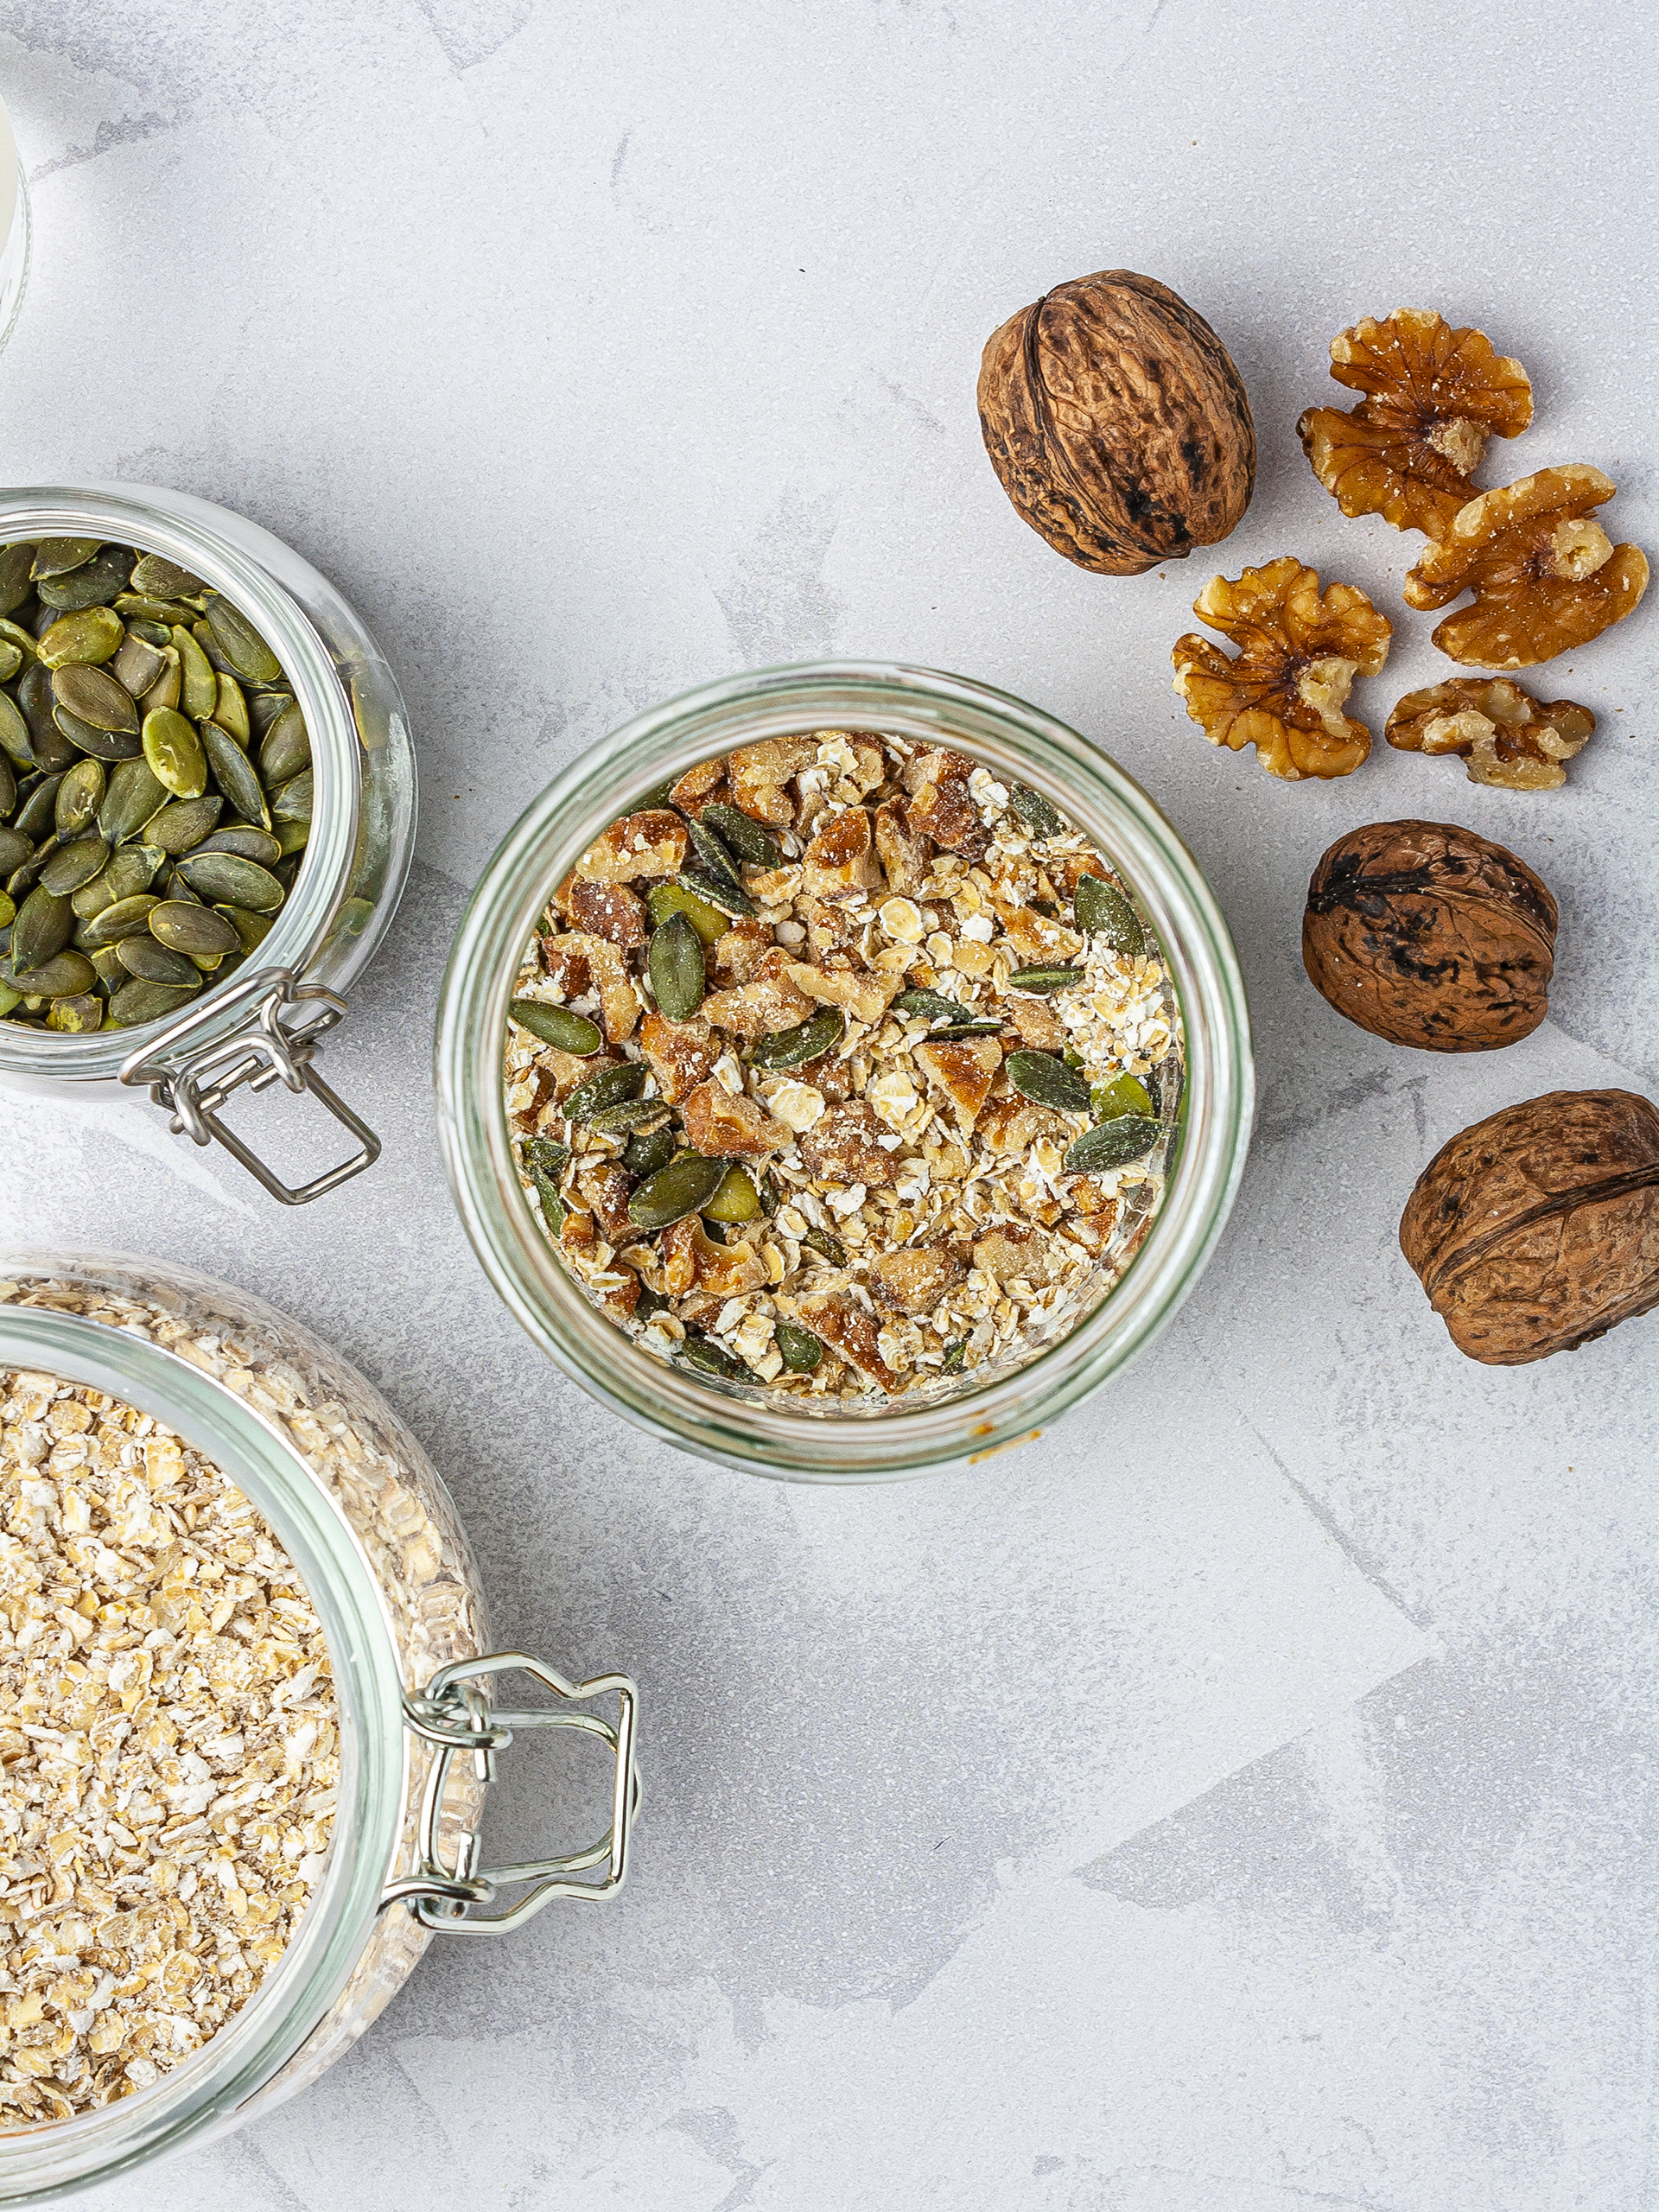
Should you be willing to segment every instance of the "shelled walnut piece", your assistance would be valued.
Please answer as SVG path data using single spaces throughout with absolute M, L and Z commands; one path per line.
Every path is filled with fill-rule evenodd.
M 14 2122 L 66 2120 L 147 2086 L 200 2047 L 242 2007 L 285 1949 L 321 1873 L 334 1816 L 340 1765 L 338 1719 L 322 1625 L 284 1550 L 242 1491 L 167 1428 L 104 1394 L 39 1373 L 0 1372 L 0 1957 L 6 2033 L 0 2052 L 0 2114 Z
M 1649 564 L 1635 544 L 1614 545 L 1592 512 L 1615 495 L 1615 484 L 1599 469 L 1578 465 L 1548 469 L 1478 496 L 1461 509 L 1440 542 L 1426 547 L 1403 583 L 1407 605 L 1420 610 L 1438 610 L 1469 591 L 1475 603 L 1451 615 L 1434 629 L 1433 642 L 1448 658 L 1467 665 L 1502 670 L 1535 664 L 1584 645 L 1633 611 L 1646 588 Z
M 504 1053 L 505 1099 L 528 1201 L 587 1292 L 644 1348 L 741 1389 L 763 1390 L 826 1411 L 918 1390 L 943 1394 L 1023 1363 L 1081 1319 L 1120 1276 L 1161 1199 L 1165 1141 L 1179 1093 L 1179 1018 L 1166 969 L 1124 899 L 1122 947 L 1077 927 L 1077 885 L 1110 871 L 1053 808 L 956 750 L 868 732 L 825 730 L 742 748 L 680 776 L 670 810 L 695 829 L 683 868 L 632 881 L 658 926 L 684 913 L 702 941 L 702 990 L 683 931 L 671 963 L 626 951 L 631 1007 L 613 1024 L 563 926 L 585 860 L 551 909 L 518 976 L 515 995 L 603 1017 L 608 1047 L 579 1061 L 510 1022 Z M 1103 1173 L 1066 1168 L 1066 1152 L 1094 1119 L 1090 1091 L 1126 1077 L 1156 1084 L 1160 1115 L 1136 1155 Z M 1041 1052 L 1087 1103 L 1071 1114 L 1034 1103 L 1014 1087 L 1008 1054 Z M 599 1070 L 632 1096 L 591 1116 L 579 1093 L 585 1072 Z M 1032 1262 L 998 1272 L 980 1256 L 1000 1230 Z M 628 826 L 632 816 L 595 842 L 597 856 L 645 849 Z M 1024 990 L 1013 979 L 1031 968 L 1047 979 Z M 653 1000 L 670 983 L 673 1020 Z
M 1389 744 L 1399 749 L 1462 757 L 1471 782 L 1520 791 L 1558 788 L 1567 781 L 1564 763 L 1582 750 L 1595 726 L 1592 711 L 1570 701 L 1540 702 L 1508 678 L 1456 679 L 1402 696 L 1389 717 L 1384 732 Z
M 1346 776 L 1368 758 L 1372 739 L 1366 726 L 1342 711 L 1356 675 L 1374 675 L 1386 661 L 1392 626 L 1360 589 L 1334 582 L 1321 594 L 1317 572 L 1285 556 L 1260 569 L 1246 569 L 1237 580 L 1214 577 L 1194 604 L 1194 613 L 1240 645 L 1233 658 L 1197 633 L 1184 634 L 1173 649 L 1173 687 L 1211 742 L 1236 751 L 1254 744 L 1259 764 L 1269 772 L 1289 780 Z
M 1401 308 L 1381 321 L 1366 317 L 1332 341 L 1332 377 L 1366 395 L 1352 410 L 1312 407 L 1299 419 L 1298 432 L 1315 474 L 1350 518 L 1377 512 L 1397 528 L 1414 528 L 1440 539 L 1475 492 L 1472 479 L 1491 435 L 1512 437 L 1528 427 L 1533 415 L 1530 384 L 1519 362 L 1499 355 L 1478 329 L 1450 327 L 1438 313 Z

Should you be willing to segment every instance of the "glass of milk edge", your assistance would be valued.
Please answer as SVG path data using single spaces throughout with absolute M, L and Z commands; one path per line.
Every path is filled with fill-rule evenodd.
M 3 101 L 0 101 L 0 348 L 11 334 L 25 286 L 29 257 L 29 222 L 26 185 Z

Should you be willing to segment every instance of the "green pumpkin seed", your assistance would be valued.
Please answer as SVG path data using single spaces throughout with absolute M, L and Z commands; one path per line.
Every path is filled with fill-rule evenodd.
M 1146 1087 L 1134 1077 L 1125 1073 L 1109 1082 L 1096 1084 L 1090 1091 L 1090 1111 L 1096 1123 L 1128 1115 L 1155 1118 L 1154 1104 Z
M 177 710 L 162 709 L 148 714 L 144 718 L 142 733 L 144 758 L 155 777 L 174 797 L 188 801 L 204 796 L 207 779 L 207 761 L 202 741 L 190 721 Z
M 120 620 L 111 609 L 99 606 L 61 615 L 45 630 L 38 643 L 40 663 L 49 668 L 95 665 L 111 659 L 118 649 L 126 633 Z
M 290 779 L 270 794 L 270 809 L 273 822 L 294 821 L 309 823 L 313 804 L 313 774 L 308 767 Z
M 76 749 L 63 735 L 55 721 L 56 702 L 52 689 L 52 673 L 37 662 L 26 668 L 16 686 L 16 700 L 26 723 L 35 760 L 41 768 L 49 770 L 67 767 L 78 756 Z M 0 748 L 10 749 L 0 738 Z
M 632 1174 L 639 1178 L 649 1177 L 668 1164 L 675 1156 L 677 1147 L 672 1129 L 665 1126 L 654 1131 L 637 1133 L 630 1137 L 622 1156 L 622 1165 Z
M 0 638 L 0 682 L 8 682 L 16 677 L 23 664 L 25 657 L 23 651 L 19 645 L 9 639 Z
M 125 558 L 121 548 L 106 547 L 93 560 L 59 577 L 41 580 L 36 586 L 41 603 L 60 612 L 81 610 L 96 605 L 108 606 L 123 591 L 125 584 Z
M 800 1374 L 810 1373 L 820 1364 L 825 1350 L 821 1339 L 805 1329 L 788 1321 L 779 1320 L 774 1324 L 774 1342 L 786 1371 Z
M 77 890 L 103 872 L 110 856 L 110 848 L 101 836 L 88 836 L 63 843 L 41 871 L 39 881 L 43 890 L 63 897 Z
M 72 895 L 72 904 L 78 917 L 86 923 L 118 904 L 144 892 L 152 880 L 158 863 L 147 846 L 129 844 L 118 848 L 104 874 Z
M 683 913 L 705 946 L 711 946 L 731 928 L 730 918 L 719 907 L 685 887 L 683 881 L 658 883 L 648 894 L 647 906 L 653 926 L 661 927 L 676 913 Z
M 943 1375 L 962 1373 L 965 1368 L 967 1339 L 957 1340 L 947 1347 L 941 1361 L 939 1372 Z
M 112 602 L 114 610 L 130 625 L 141 620 L 155 627 L 170 630 L 177 626 L 187 626 L 200 619 L 200 609 L 188 601 L 158 598 L 150 594 L 123 593 Z
M 753 915 L 755 910 L 747 895 L 732 877 L 715 877 L 710 870 L 689 866 L 681 870 L 676 880 L 696 898 L 734 918 Z
M 111 672 L 132 698 L 140 700 L 155 687 L 168 667 L 168 656 L 130 632 L 108 665 Z
M 546 1044 L 577 1057 L 587 1057 L 599 1051 L 604 1039 L 597 1025 L 564 1007 L 523 998 L 514 998 L 509 1007 L 510 1020 Z
M 280 785 L 311 766 L 311 753 L 308 731 L 300 708 L 291 701 L 264 734 L 259 751 L 259 766 L 262 778 L 269 786 Z
M 199 725 L 200 739 L 215 780 L 241 818 L 269 830 L 272 824 L 264 791 L 251 761 L 234 739 L 217 724 L 207 721 Z
M 33 848 L 29 839 L 12 827 L 0 827 L 0 881 L 8 876 L 32 856 Z M 4 922 L 10 922 L 11 916 L 7 913 Z
M 78 1034 L 96 1032 L 103 1026 L 105 1014 L 105 1001 L 93 991 L 53 997 L 47 1014 L 47 1028 L 61 1033 Z
M 601 1109 L 639 1096 L 645 1088 L 648 1072 L 644 1064 L 626 1062 L 603 1068 L 575 1088 L 565 1099 L 559 1109 L 568 1122 L 583 1122 Z
M 127 936 L 147 931 L 149 913 L 162 902 L 154 895 L 147 893 L 131 895 L 108 905 L 85 923 L 80 934 L 81 944 L 88 950 L 116 944 Z
M 673 1356 L 677 1363 L 724 1378 L 755 1382 L 760 1378 L 714 1339 L 697 1332 L 690 1332 Z
M 263 740 L 283 714 L 294 708 L 296 702 L 290 691 L 280 688 L 257 690 L 250 694 L 248 702 L 251 723 L 254 734 Z
M 0 617 L 0 639 L 16 648 L 20 657 L 20 664 L 26 667 L 39 665 L 38 640 L 28 627 Z
M 200 976 L 194 985 L 187 987 L 172 987 L 135 977 L 115 991 L 107 1010 L 109 1021 L 119 1027 L 139 1027 L 171 1015 L 189 1001 L 200 988 Z
M 737 859 L 766 868 L 776 867 L 780 858 L 780 849 L 770 831 L 736 808 L 722 802 L 713 802 L 703 807 L 701 823 L 717 836 L 724 848 Z
M 154 553 L 140 556 L 130 570 L 130 586 L 134 592 L 162 598 L 181 598 L 203 594 L 209 588 L 200 578 L 167 557 Z
M 570 1156 L 569 1147 L 543 1137 L 532 1139 L 524 1147 L 524 1161 L 540 1199 L 543 1218 L 550 1233 L 556 1235 L 563 1224 L 566 1211 L 559 1189 L 561 1174 Z
M 838 1007 L 826 1007 L 798 1026 L 762 1036 L 752 1047 L 748 1056 L 752 1065 L 766 1069 L 785 1069 L 803 1066 L 834 1048 L 841 1041 L 846 1028 L 845 1016 Z
M 931 990 L 914 987 L 899 994 L 893 1002 L 895 1010 L 912 1019 L 919 1016 L 928 1020 L 934 1036 L 947 1037 L 998 1033 L 1003 1026 L 1000 1017 L 982 1014 L 975 1007 Z
M 1054 1055 L 1040 1052 L 1018 1051 L 1008 1054 L 1003 1065 L 1009 1081 L 1020 1096 L 1064 1113 L 1085 1115 L 1090 1109 L 1090 1088 L 1084 1078 Z
M 623 1135 L 642 1129 L 650 1132 L 666 1125 L 671 1109 L 660 1096 L 621 1101 L 588 1116 L 588 1126 L 601 1135 Z
M 99 985 L 106 994 L 120 987 L 129 978 L 120 961 L 118 944 L 93 948 L 88 955 L 98 977 Z
M 216 791 L 195 799 L 174 801 L 164 806 L 146 826 L 146 839 L 167 855 L 178 855 L 200 845 L 213 833 L 225 801 Z
M 0 690 L 0 747 L 11 761 L 26 769 L 35 766 L 35 755 L 29 728 L 22 713 L 10 694 Z
M 0 548 L 0 616 L 10 616 L 31 596 L 33 589 L 32 563 L 36 550 L 33 543 L 19 543 Z
M 196 902 L 164 900 L 151 909 L 147 918 L 148 931 L 160 944 L 175 953 L 190 957 L 218 957 L 244 950 L 238 931 L 230 918 Z M 159 976 L 152 980 L 168 980 Z
M 686 1152 L 641 1181 L 629 1198 L 627 1211 L 632 1220 L 647 1232 L 664 1229 L 701 1210 L 718 1188 L 727 1173 L 728 1162 Z
M 1147 941 L 1144 928 L 1125 895 L 1103 877 L 1090 874 L 1079 878 L 1074 895 L 1074 918 L 1077 928 L 1089 937 L 1100 937 L 1115 950 L 1130 957 L 1145 952 Z
M 762 1217 L 760 1199 L 753 1181 L 742 1169 L 734 1166 L 730 1167 L 712 1198 L 701 1211 L 708 1219 L 723 1224 L 741 1224 Z
M 162 649 L 162 667 L 155 683 L 142 696 L 139 702 L 142 715 L 165 709 L 181 708 L 183 696 L 182 664 L 177 651 L 169 644 Z
M 14 828 L 33 841 L 48 834 L 54 826 L 56 795 L 63 780 L 62 772 L 41 777 L 34 785 L 22 802 L 14 818 Z
M 17 780 L 15 767 L 7 756 L 0 753 L 0 819 L 9 816 L 15 810 L 17 801 Z
M 12 870 L 6 879 L 5 890 L 15 903 L 21 903 L 35 884 L 42 870 L 58 849 L 59 841 L 53 835 L 33 848 L 29 855 Z
M 273 833 L 278 840 L 280 849 L 285 858 L 303 851 L 308 842 L 310 826 L 309 821 L 283 821 L 273 823 Z
M 216 677 L 217 698 L 213 719 L 232 735 L 245 750 L 250 742 L 251 733 L 245 696 L 234 677 L 219 672 Z
M 169 795 L 167 786 L 155 775 L 147 760 L 140 758 L 118 763 L 109 773 L 106 790 L 97 817 L 99 831 L 113 848 L 127 842 L 143 830 L 167 802 Z
M 146 931 L 120 940 L 117 949 L 122 965 L 129 974 L 140 979 L 181 988 L 199 988 L 201 974 L 189 957 L 168 947 Z
M 840 1242 L 827 1231 L 810 1227 L 801 1240 L 802 1245 L 816 1253 L 837 1268 L 846 1266 L 846 1250 Z
M 1032 967 L 1016 971 L 1008 978 L 1008 988 L 1044 995 L 1080 985 L 1086 979 L 1081 969 L 1056 964 Z
M 1009 785 L 1010 804 L 1023 829 L 1033 839 L 1049 839 L 1064 834 L 1066 825 L 1058 810 L 1041 794 L 1024 784 L 1014 782 Z
M 690 1020 L 703 1000 L 706 986 L 705 956 L 700 937 L 685 913 L 673 913 L 652 936 L 645 965 L 659 1012 L 668 1020 L 683 1021 Z
M 181 624 L 174 625 L 171 640 L 181 658 L 182 695 L 179 703 L 185 713 L 199 721 L 212 718 L 218 703 L 218 677 L 192 632 Z
M 209 905 L 232 904 L 257 912 L 274 912 L 283 900 L 283 887 L 274 874 L 257 863 L 233 854 L 193 852 L 184 855 L 176 864 L 181 875 Z
M 215 644 L 235 675 L 256 683 L 273 683 L 280 681 L 283 672 L 280 664 L 268 645 L 237 608 L 218 594 L 207 594 L 207 621 Z
M 1065 1155 L 1063 1165 L 1065 1173 L 1093 1173 L 1105 1172 L 1139 1159 L 1153 1149 L 1162 1134 L 1162 1124 L 1147 1116 L 1131 1114 L 1116 1116 L 1096 1125 L 1074 1141 Z
M 257 862 L 263 867 L 274 870 L 283 854 L 277 836 L 245 823 L 234 823 L 204 838 L 194 849 L 203 852 L 222 851 L 235 854 Z
M 110 763 L 135 759 L 141 755 L 142 747 L 137 733 L 106 731 L 86 722 L 60 705 L 54 709 L 54 719 L 57 728 L 73 750 Z
M 104 541 L 80 537 L 56 537 L 40 540 L 34 550 L 30 573 L 35 582 L 67 573 L 92 560 Z
M 15 955 L 8 959 L 3 970 L 6 981 L 23 995 L 53 999 L 78 995 L 92 990 L 98 978 L 90 961 L 78 950 L 60 950 L 30 969 L 15 966 Z
M 54 826 L 60 838 L 73 838 L 92 822 L 104 797 L 107 775 L 103 763 L 84 757 L 65 773 L 59 785 L 54 805 Z
M 35 969 L 68 944 L 77 920 L 67 895 L 36 886 L 21 903 L 13 927 L 10 957 L 16 967 Z
M 256 913 L 231 903 L 215 905 L 213 911 L 229 921 L 238 935 L 241 951 L 245 954 L 251 953 L 258 947 L 272 926 L 273 917 L 268 914 Z

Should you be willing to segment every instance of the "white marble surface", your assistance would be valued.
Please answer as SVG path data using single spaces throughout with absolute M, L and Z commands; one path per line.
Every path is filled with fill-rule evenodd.
M 1293 429 L 1344 322 L 1406 302 L 1480 323 L 1533 374 L 1536 425 L 1488 474 L 1583 460 L 1617 477 L 1616 534 L 1654 544 L 1652 48 L 1638 7 L 1240 5 L 513 0 L 0 0 L 0 77 L 33 181 L 36 270 L 0 385 L 10 481 L 160 480 L 241 507 L 306 552 L 361 605 L 404 680 L 426 779 L 420 861 L 397 927 L 329 1062 L 389 1139 L 376 1173 L 297 1219 L 132 1113 L 4 1107 L 3 1229 L 172 1255 L 257 1287 L 324 1331 L 381 1384 L 431 1446 L 478 1540 L 502 1638 L 641 1678 L 648 1800 L 632 1886 L 613 1910 L 553 1909 L 511 1943 L 439 1947 L 372 2033 L 317 2089 L 239 2138 L 98 2193 L 104 2212 L 718 2212 L 899 2206 L 1020 2212 L 1622 2212 L 1654 2202 L 1655 1322 L 1533 1369 L 1484 1371 L 1454 1354 L 1393 1243 L 1406 1191 L 1444 1139 L 1497 1105 L 1561 1084 L 1658 1088 L 1652 609 L 1548 676 L 1605 717 L 1564 793 L 1511 798 L 1383 747 L 1351 781 L 1288 788 L 1205 746 L 1167 688 L 1167 650 L 1208 572 L 1292 550 L 1379 594 L 1399 632 L 1369 715 L 1441 665 L 1397 592 L 1415 539 L 1341 517 L 1306 471 Z M 664 1453 L 601 1413 L 537 1357 L 491 1295 L 452 1219 L 434 1140 L 425 1042 L 441 962 L 466 887 L 529 793 L 626 714 L 721 671 L 836 651 L 961 669 L 1041 702 L 1112 750 L 1167 808 L 1207 867 L 1239 938 L 1258 1023 L 1263 1112 L 1244 1192 L 1220 1255 L 1177 1325 L 1122 1383 L 1033 1452 L 963 1477 L 846 1495 L 785 1490 Z M 1052 282 L 1120 263 L 1160 276 L 1216 321 L 1248 381 L 1262 444 L 1255 504 L 1224 554 L 1121 583 L 1070 569 L 1015 519 L 980 450 L 972 390 L 988 330 Z M 1344 828 L 1403 813 L 1453 818 L 1509 842 L 1547 875 L 1563 909 L 1554 1016 L 1522 1046 L 1469 1060 L 1414 1057 L 1340 1023 L 1300 975 L 1297 917 L 1313 860 Z

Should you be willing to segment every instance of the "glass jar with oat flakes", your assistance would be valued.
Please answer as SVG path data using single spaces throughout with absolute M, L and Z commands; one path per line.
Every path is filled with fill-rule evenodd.
M 372 2023 L 437 1934 L 514 1928 L 550 1898 L 608 1897 L 623 1881 L 638 1785 L 632 1756 L 635 1689 L 621 1675 L 572 1682 L 524 1653 L 489 1653 L 479 1573 L 440 1477 L 384 1399 L 316 1338 L 257 1300 L 179 1268 L 118 1258 L 13 1255 L 0 1263 L 0 2203 L 67 2194 L 238 2125 L 313 2081 Z M 599 1841 L 535 1862 L 485 1867 L 478 1834 L 487 1783 L 517 1731 L 554 1726 L 599 1738 Z
M 1248 1007 L 1228 928 L 1197 865 L 1160 811 L 1109 757 L 1041 710 L 963 678 L 889 664 L 834 663 L 747 673 L 652 709 L 583 755 L 528 809 L 490 861 L 457 935 L 441 1001 L 435 1063 L 447 1163 L 465 1226 L 498 1292 L 550 1357 L 603 1402 L 684 1449 L 789 1478 L 849 1482 L 970 1460 L 1029 1439 L 1118 1371 L 1166 1322 L 1198 1276 L 1230 1211 L 1248 1144 L 1253 1079 Z

